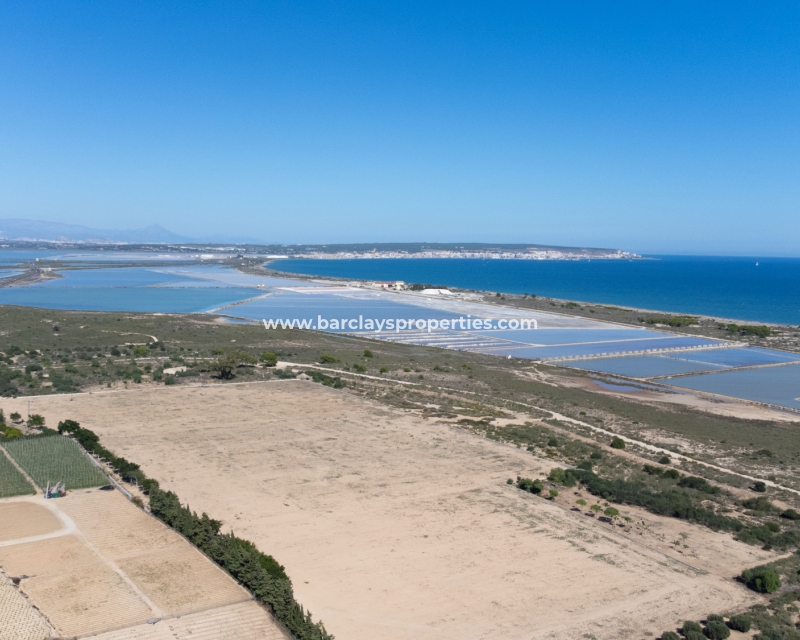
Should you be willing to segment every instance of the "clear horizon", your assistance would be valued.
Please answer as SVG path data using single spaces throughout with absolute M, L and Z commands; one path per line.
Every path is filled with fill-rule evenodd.
M 155 223 L 188 237 L 253 238 L 265 243 L 444 242 L 498 242 L 618 248 L 642 254 L 777 257 L 800 257 L 800 229 L 796 223 L 800 201 L 800 43 L 795 33 L 800 7 L 793 5 L 674 4 L 668 7 L 522 4 L 325 4 L 153 5 L 135 2 L 122 5 L 32 3 L 0 6 L 0 170 L 0 218 L 39 219 L 106 229 L 138 229 Z

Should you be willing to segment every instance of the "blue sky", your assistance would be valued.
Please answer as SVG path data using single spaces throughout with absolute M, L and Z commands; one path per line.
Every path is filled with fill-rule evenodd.
M 800 255 L 800 6 L 796 3 L 594 3 L 350 3 L 6 2 L 0 8 L 0 217 L 26 217 L 108 228 L 139 227 L 156 223 L 188 236 L 243 236 L 274 242 L 425 241 L 500 241 L 619 247 L 640 252 L 771 255 Z

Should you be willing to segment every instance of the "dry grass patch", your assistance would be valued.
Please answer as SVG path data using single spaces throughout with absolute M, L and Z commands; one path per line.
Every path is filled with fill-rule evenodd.
M 148 598 L 166 614 L 173 615 L 181 615 L 213 607 L 249 600 L 251 595 L 240 587 L 196 549 L 185 544 L 118 561 L 120 568 L 132 579 Z

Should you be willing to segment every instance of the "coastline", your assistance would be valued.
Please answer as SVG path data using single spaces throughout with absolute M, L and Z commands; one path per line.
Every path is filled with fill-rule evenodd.
M 632 327 L 650 326 L 661 331 L 683 336 L 704 337 L 741 342 L 743 346 L 753 346 L 788 351 L 794 353 L 800 352 L 800 338 L 797 325 L 782 323 L 746 320 L 706 314 L 691 314 L 663 309 L 656 309 L 585 301 L 547 296 L 530 297 L 517 294 L 492 292 L 485 290 L 449 287 L 452 292 L 481 295 L 481 301 L 497 306 L 539 311 L 564 316 L 579 317 Z M 283 259 L 271 259 L 250 271 L 243 270 L 239 264 L 235 267 L 242 272 L 305 281 L 337 283 L 368 288 L 371 280 L 322 275 L 310 275 L 277 270 L 272 267 Z M 764 326 L 781 335 L 766 338 L 734 335 L 726 328 L 730 325 L 745 326 Z M 697 325 L 675 327 L 660 323 L 647 324 L 648 320 L 681 316 L 697 318 Z M 645 325 L 638 320 L 644 319 Z

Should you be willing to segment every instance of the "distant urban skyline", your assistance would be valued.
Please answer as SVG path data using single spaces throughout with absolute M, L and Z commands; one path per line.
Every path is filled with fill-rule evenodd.
M 0 216 L 118 230 L 161 226 L 180 236 L 227 242 L 243 238 L 268 243 L 435 242 L 497 242 L 617 248 L 643 254 L 800 256 L 800 88 L 799 5 L 787 4 L 674 3 L 665 6 L 522 3 L 277 4 L 54 4 L 33 2 L 0 5 Z

